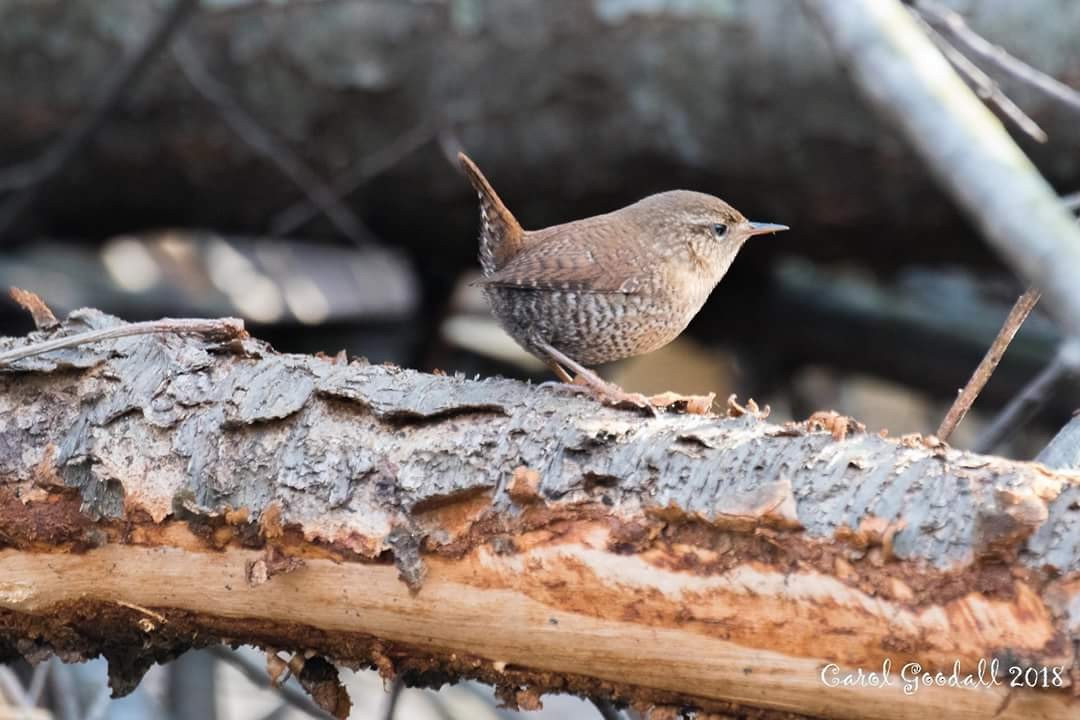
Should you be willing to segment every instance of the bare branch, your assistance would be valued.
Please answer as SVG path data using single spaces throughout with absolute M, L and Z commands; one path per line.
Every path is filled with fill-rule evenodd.
M 37 706 L 41 699 L 52 663 L 50 658 L 50 662 L 42 662 L 35 666 L 29 683 L 27 687 L 27 695 L 32 706 Z
M 594 701 L 594 705 L 601 716 L 603 720 L 624 720 L 624 716 L 622 712 L 611 703 L 607 701 Z
M 315 208 L 324 214 L 343 235 L 355 244 L 361 245 L 375 237 L 349 209 L 342 204 L 332 190 L 305 162 L 284 143 L 280 141 L 239 104 L 229 89 L 210 75 L 197 53 L 184 40 L 173 44 L 172 53 L 174 58 L 193 88 L 216 107 L 229 127 L 250 147 L 273 164 L 304 193 Z
M 1040 143 L 1046 142 L 1048 137 L 1044 130 L 1005 94 L 996 82 L 952 45 L 932 26 L 913 11 L 914 15 L 932 40 L 956 69 L 968 79 L 979 97 L 994 105 L 1022 131 Z
M 234 318 L 212 319 L 165 319 L 141 322 L 115 326 L 57 338 L 16 348 L 0 353 L 0 368 L 22 359 L 65 348 L 75 347 L 104 340 L 130 336 L 150 334 L 191 333 L 226 339 L 240 338 L 246 335 L 242 320 Z
M 965 416 L 983 388 L 989 380 L 1015 335 L 1038 301 L 1040 294 L 1035 288 L 1029 288 L 1016 301 L 990 348 L 984 356 L 966 385 L 959 393 L 939 427 L 936 434 L 939 439 L 946 441 Z
M 1051 187 L 1004 129 L 1000 121 L 973 94 L 902 5 L 895 0 L 804 0 L 804 4 L 820 22 L 830 43 L 864 95 L 886 117 L 893 121 L 940 181 L 985 237 L 1031 285 L 1040 288 L 1053 316 L 1064 325 L 1068 335 L 1080 336 L 1080 230 Z
M 431 140 L 436 132 L 429 123 L 422 123 L 407 131 L 390 143 L 376 151 L 359 163 L 350 171 L 333 182 L 330 192 L 335 199 L 344 198 L 375 177 L 390 169 L 404 158 Z M 275 215 L 270 224 L 271 233 L 276 236 L 287 236 L 308 222 L 318 214 L 318 206 L 310 200 L 292 205 Z
M 995 417 L 977 440 L 974 450 L 981 453 L 991 452 L 1034 416 L 1052 397 L 1054 392 L 1067 379 L 1075 376 L 1080 370 L 1080 346 L 1075 342 L 1065 342 L 1048 365 L 1015 397 Z
M 56 715 L 59 720 L 80 720 L 82 716 L 75 684 L 72 679 L 72 671 L 55 656 L 49 659 L 50 671 L 48 678 L 51 698 L 54 706 Z
M 936 0 L 915 0 L 913 7 L 932 25 L 947 35 L 950 39 L 1020 82 L 1036 89 L 1075 112 L 1080 112 L 1080 93 L 1049 75 L 1012 56 L 1001 47 L 986 40 L 972 29 L 961 15 Z
M 7 666 L 0 666 L 0 697 L 6 698 L 8 703 L 24 708 L 32 707 L 31 699 L 22 685 L 21 681 L 11 668 Z
M 333 720 L 333 716 L 321 709 L 302 691 L 288 684 L 274 685 L 265 668 L 259 664 L 251 661 L 243 655 L 225 646 L 215 646 L 207 649 L 209 653 L 238 670 L 251 682 L 258 687 L 275 690 L 286 703 L 312 717 L 327 720 Z
M 131 57 L 124 61 L 111 77 L 92 110 L 81 118 L 42 156 L 30 162 L 0 172 L 0 189 L 20 189 L 0 209 L 0 240 L 45 189 L 46 185 L 60 173 L 97 134 L 120 105 L 125 97 L 138 83 L 157 57 L 198 6 L 198 0 L 176 0 L 142 45 Z
M 404 689 L 404 684 L 399 674 L 392 682 L 386 701 L 386 705 L 382 716 L 384 720 L 394 720 L 397 706 Z

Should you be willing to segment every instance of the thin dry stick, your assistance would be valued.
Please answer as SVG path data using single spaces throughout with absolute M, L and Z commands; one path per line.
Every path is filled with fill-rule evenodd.
M 14 672 L 8 667 L 4 666 L 0 666 L 0 697 L 6 697 L 9 703 L 13 705 L 25 708 L 32 706 L 31 700 L 23 687 L 21 682 Z
M 50 668 L 48 679 L 53 709 L 57 720 L 79 720 L 81 716 L 78 695 L 75 690 L 75 684 L 71 676 L 71 669 L 54 656 L 48 661 Z
M 43 692 L 51 664 L 47 662 L 41 662 L 35 666 L 29 683 L 27 687 L 27 693 L 32 705 L 36 707 L 39 703 Z
M 989 426 L 978 438 L 973 449 L 978 453 L 990 453 L 1009 437 L 1048 403 L 1054 391 L 1064 381 L 1080 372 L 1080 343 L 1067 341 L 1059 349 L 1049 364 L 1020 391 L 992 421 Z
M 73 347 L 109 339 L 146 334 L 170 334 L 191 333 L 226 339 L 243 337 L 245 333 L 243 320 L 236 318 L 208 319 L 178 319 L 167 318 L 159 320 L 139 322 L 56 338 L 50 340 L 19 347 L 0 353 L 0 367 L 4 366 L 25 358 L 64 348 Z
M 333 716 L 320 708 L 302 691 L 290 685 L 274 686 L 264 667 L 250 660 L 239 653 L 224 646 L 214 646 L 207 649 L 211 654 L 240 671 L 250 681 L 258 687 L 275 689 L 284 701 L 313 717 L 332 720 Z
M 928 22 L 943 32 L 953 41 L 962 45 L 969 51 L 995 66 L 1015 79 L 1035 88 L 1074 111 L 1080 112 L 1080 93 L 1049 75 L 1031 66 L 1006 52 L 1003 48 L 988 41 L 973 30 L 960 14 L 934 0 L 916 0 L 913 6 Z
M 1018 298 L 994 341 L 966 385 L 960 392 L 937 430 L 936 436 L 943 441 L 947 440 L 957 426 L 963 419 L 979 394 L 992 375 L 1013 338 L 1039 299 L 1040 293 L 1036 288 L 1030 288 Z
M 624 720 L 624 716 L 610 701 L 594 699 L 592 702 L 604 720 Z
M 399 674 L 394 679 L 388 695 L 383 713 L 383 720 L 394 720 L 398 704 L 404 689 L 404 684 Z
M 160 52 L 198 6 L 198 0 L 176 0 L 142 45 L 112 76 L 93 109 L 79 120 L 42 156 L 31 162 L 8 169 L 0 173 L 0 189 L 22 188 L 0 210 L 0 239 L 32 205 L 49 181 L 57 176 L 105 125 L 108 119 L 120 105 L 126 95 L 140 80 Z
M 295 153 L 266 129 L 238 103 L 228 88 L 211 76 L 197 53 L 185 42 L 175 42 L 172 51 L 174 58 L 192 87 L 217 108 L 228 125 L 245 143 L 280 169 L 308 198 L 317 210 L 322 212 L 344 236 L 360 246 L 374 237 L 351 211 L 342 204 L 329 186 Z
M 920 16 L 913 11 L 917 20 L 951 64 L 968 80 L 978 96 L 985 101 L 994 105 L 1022 131 L 1040 143 L 1046 142 L 1048 137 L 1045 131 L 1005 94 L 994 80 L 957 49 L 940 33 Z
M 330 191 L 335 200 L 345 197 L 376 176 L 390 169 L 404 158 L 431 140 L 435 136 L 435 131 L 430 124 L 425 122 L 407 131 L 363 160 L 353 169 L 333 182 Z M 314 218 L 318 213 L 318 206 L 309 199 L 295 204 L 276 214 L 270 224 L 271 233 L 276 236 L 288 235 Z

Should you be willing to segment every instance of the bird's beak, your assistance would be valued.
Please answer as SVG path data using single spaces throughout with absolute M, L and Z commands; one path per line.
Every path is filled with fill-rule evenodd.
M 780 232 L 790 229 L 789 227 L 781 224 L 754 222 L 749 222 L 748 224 L 750 229 L 749 236 Z

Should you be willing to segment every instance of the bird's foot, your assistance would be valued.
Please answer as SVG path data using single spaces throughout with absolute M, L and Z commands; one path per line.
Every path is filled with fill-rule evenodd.
M 652 404 L 649 398 L 639 393 L 628 393 L 617 385 L 602 380 L 593 373 L 587 375 L 579 374 L 575 377 L 574 384 L 584 388 L 600 403 L 616 407 L 631 407 L 648 411 L 654 418 L 660 415 L 659 408 Z
M 590 388 L 576 382 L 569 383 L 557 380 L 550 380 L 538 384 L 536 387 L 539 389 L 548 389 L 564 391 L 574 395 L 584 395 L 592 393 Z
M 558 381 L 548 381 L 536 386 L 540 388 L 550 388 L 565 391 L 577 395 L 589 395 L 602 404 L 617 407 L 631 407 L 648 411 L 654 417 L 659 416 L 659 409 L 653 404 L 649 398 L 639 393 L 628 393 L 617 385 L 583 375 L 578 373 L 571 384 Z
M 535 338 L 534 342 L 547 356 L 552 369 L 564 382 L 570 380 L 570 375 L 561 367 L 564 365 L 574 371 L 576 375 L 571 386 L 584 386 L 600 403 L 620 407 L 628 406 L 646 410 L 654 417 L 659 416 L 659 410 L 649 402 L 648 398 L 638 393 L 628 393 L 616 385 L 605 381 L 593 371 L 588 369 L 542 339 Z
M 705 395 L 684 395 L 669 391 L 649 397 L 649 401 L 653 406 L 666 409 L 674 407 L 683 410 L 686 414 L 708 415 L 715 401 L 716 393 L 709 393 Z

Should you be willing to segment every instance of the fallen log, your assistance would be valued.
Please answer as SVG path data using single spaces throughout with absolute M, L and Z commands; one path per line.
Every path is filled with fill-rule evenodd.
M 21 359 L 0 370 L 0 659 L 108 657 L 114 693 L 129 691 L 150 664 L 221 642 L 293 651 L 295 670 L 320 704 L 341 716 L 349 706 L 333 666 L 369 667 L 423 686 L 472 677 L 494 684 L 506 702 L 535 708 L 544 692 L 571 692 L 643 707 L 692 707 L 714 712 L 847 717 L 1065 718 L 1075 715 L 1080 596 L 1080 476 L 1042 466 L 961 452 L 924 437 L 883 438 L 836 414 L 820 413 L 803 423 L 771 424 L 750 413 L 729 417 L 665 413 L 656 419 L 513 381 L 440 376 L 332 357 L 279 354 L 258 340 L 157 334 L 108 340 Z M 28 337 L 0 339 L 0 352 L 59 335 L 123 325 L 117 318 L 86 309 Z

